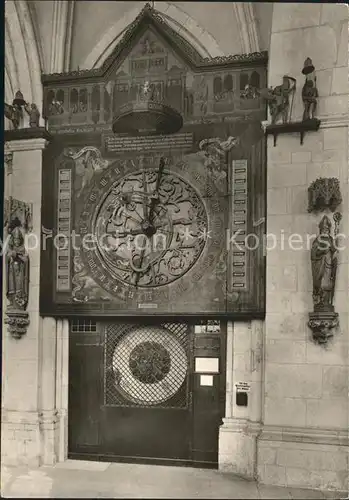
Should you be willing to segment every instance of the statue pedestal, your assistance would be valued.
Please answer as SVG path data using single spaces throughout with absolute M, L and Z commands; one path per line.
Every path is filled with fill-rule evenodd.
M 8 308 L 6 312 L 7 318 L 4 319 L 4 323 L 8 325 L 8 330 L 12 337 L 19 339 L 27 332 L 27 328 L 30 322 L 29 319 L 29 315 L 27 312 L 20 310 L 10 310 Z
M 312 331 L 314 341 L 320 344 L 326 344 L 329 339 L 333 337 L 333 331 L 339 324 L 338 313 L 327 311 L 317 311 L 309 314 L 309 320 L 308 325 Z
M 319 128 L 321 123 L 319 119 L 313 118 L 308 120 L 293 122 L 266 125 L 262 125 L 265 129 L 266 135 L 273 135 L 274 139 L 274 146 L 276 146 L 276 141 L 279 134 L 300 133 L 300 144 L 303 145 L 303 141 L 305 133 L 311 131 L 317 131 Z

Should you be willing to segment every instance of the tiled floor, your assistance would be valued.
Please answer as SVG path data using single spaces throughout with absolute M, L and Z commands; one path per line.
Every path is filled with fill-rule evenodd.
M 326 498 L 337 499 L 347 497 L 338 493 L 274 487 L 259 485 L 252 481 L 243 480 L 232 475 L 213 470 L 145 465 L 137 465 L 96 462 L 76 461 L 69 460 L 53 467 L 43 467 L 33 470 L 2 467 L 1 474 L 1 498 L 10 498 L 32 497 L 41 498 L 180 498 L 212 498 L 245 499 L 320 499 Z

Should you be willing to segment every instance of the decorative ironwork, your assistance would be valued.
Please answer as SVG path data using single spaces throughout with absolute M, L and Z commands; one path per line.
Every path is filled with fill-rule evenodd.
M 318 178 L 309 186 L 308 191 L 308 212 L 322 211 L 326 209 L 333 211 L 342 203 L 342 196 L 340 191 L 340 187 L 339 180 L 335 178 Z
M 89 333 L 93 333 L 97 331 L 97 322 L 89 319 L 74 319 L 71 323 L 71 331 L 74 332 L 84 333 L 88 332 Z
M 185 408 L 188 403 L 188 359 L 190 343 L 187 325 L 176 323 L 157 326 L 146 326 L 140 327 L 135 325 L 119 324 L 108 325 L 106 329 L 105 354 L 105 404 L 117 406 L 140 406 L 151 407 L 158 406 L 172 408 Z

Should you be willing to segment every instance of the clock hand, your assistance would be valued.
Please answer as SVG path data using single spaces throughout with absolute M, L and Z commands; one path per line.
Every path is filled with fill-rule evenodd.
M 143 220 L 148 220 L 147 211 L 146 197 L 147 193 L 147 189 L 146 174 L 145 170 L 143 170 L 143 182 L 145 195 L 143 198 Z
M 136 270 L 135 285 L 137 286 L 138 283 L 142 272 L 143 272 L 147 269 L 142 269 L 142 265 L 146 248 L 144 244 L 143 246 L 140 254 L 139 261 L 138 270 Z
M 139 224 L 143 222 L 142 218 L 141 220 L 140 220 L 127 214 L 125 214 L 125 217 Z M 109 217 L 108 222 L 112 223 L 114 219 L 110 218 Z
M 123 238 L 129 235 L 131 236 L 135 236 L 141 234 L 143 234 L 143 230 L 142 228 L 139 228 L 135 229 L 131 229 L 123 232 L 115 231 L 116 238 L 117 237 Z

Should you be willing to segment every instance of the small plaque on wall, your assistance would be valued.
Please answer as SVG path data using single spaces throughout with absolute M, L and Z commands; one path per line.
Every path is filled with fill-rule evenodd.
M 213 375 L 200 375 L 200 386 L 213 386 Z
M 203 357 L 199 357 L 195 358 L 195 370 L 196 372 L 209 373 L 219 373 L 219 358 Z

